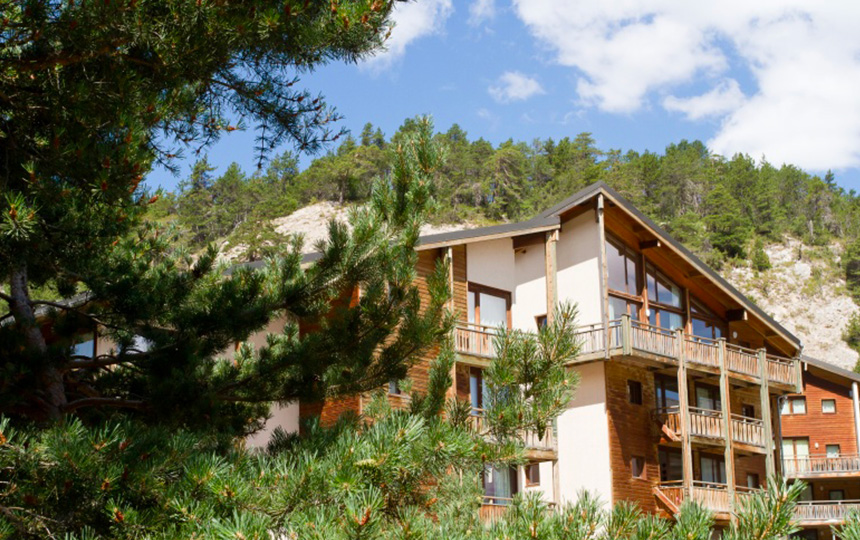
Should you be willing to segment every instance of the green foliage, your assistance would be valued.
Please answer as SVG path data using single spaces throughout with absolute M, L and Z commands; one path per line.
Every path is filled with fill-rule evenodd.
M 769 257 L 765 251 L 763 242 L 761 238 L 757 238 L 754 244 L 751 260 L 753 269 L 757 272 L 763 272 L 770 269 L 772 266 Z
M 68 420 L 43 430 L 12 428 L 7 418 L 0 421 L 0 465 L 4 482 L 17 488 L 0 492 L 0 538 L 136 539 L 141 538 L 240 538 L 261 540 L 273 537 L 329 540 L 366 539 L 481 540 L 523 539 L 566 540 L 707 540 L 714 531 L 713 515 L 693 503 L 684 503 L 674 522 L 652 515 L 645 515 L 634 505 L 624 502 L 606 510 L 596 497 L 584 492 L 575 501 L 552 511 L 536 492 L 517 497 L 502 517 L 486 525 L 480 522 L 482 454 L 490 449 L 479 436 L 444 420 L 389 409 L 371 419 L 345 418 L 329 429 L 309 423 L 301 437 L 279 435 L 267 452 L 251 452 L 209 433 L 171 430 L 129 422 L 109 423 L 102 427 L 86 427 L 78 420 Z M 803 485 L 772 481 L 766 493 L 754 496 L 738 513 L 738 522 L 723 533 L 731 540 L 777 540 L 796 530 L 789 520 Z M 857 539 L 857 517 L 851 518 L 839 531 L 840 538 Z
M 845 328 L 843 329 L 842 338 L 850 348 L 860 353 L 860 313 L 855 313 L 849 318 Z M 856 372 L 860 373 L 860 360 L 854 368 Z
M 566 364 L 577 356 L 579 347 L 574 330 L 576 323 L 576 308 L 563 304 L 555 312 L 552 322 L 541 329 L 536 337 L 517 330 L 500 333 L 494 340 L 496 356 L 484 374 L 489 393 L 484 405 L 489 430 L 497 441 L 508 441 L 516 438 L 523 424 L 536 433 L 543 434 L 553 419 L 566 409 L 578 381 L 574 372 L 568 372 Z
M 303 264 L 301 239 L 284 246 L 258 269 L 238 267 L 225 276 L 226 267 L 215 264 L 215 250 L 210 248 L 195 259 L 177 245 L 175 233 L 152 223 L 113 245 L 82 280 L 88 291 L 88 301 L 46 313 L 56 339 L 44 354 L 66 376 L 57 382 L 63 399 L 57 413 L 78 413 L 95 422 L 113 409 L 124 410 L 147 422 L 244 434 L 256 430 L 272 402 L 311 401 L 378 389 L 392 378 L 401 378 L 424 351 L 446 337 L 451 321 L 444 308 L 448 297 L 446 266 L 440 265 L 428 281 L 429 299 L 422 303 L 415 281 L 418 231 L 433 208 L 432 179 L 445 154 L 432 139 L 432 122 L 422 118 L 402 146 L 393 150 L 391 174 L 374 182 L 370 204 L 351 213 L 349 225 L 330 223 L 328 239 L 315 246 L 321 257 L 312 264 Z M 27 371 L 33 356 L 17 324 L 0 326 L 0 352 L 7 370 L 0 386 L 0 409 L 30 418 L 38 416 L 37 390 L 42 381 Z M 113 350 L 101 351 L 97 359 L 73 357 L 71 347 L 82 328 L 92 327 L 97 320 L 105 337 L 118 346 Z M 284 331 L 269 334 L 264 344 L 255 348 L 245 343 L 233 353 L 234 346 L 276 321 L 285 321 Z M 243 181 L 236 170 L 231 179 L 215 181 L 235 186 Z M 362 294 L 356 301 L 347 303 L 344 296 L 359 288 Z M 315 327 L 315 332 L 299 333 L 299 323 Z M 148 346 L 143 352 L 132 346 L 143 338 Z M 199 174 L 197 184 L 207 184 L 206 174 Z M 224 195 L 235 206 L 242 202 Z
M 0 185 L 0 295 L 14 318 L 15 339 L 0 340 L 7 373 L 3 373 L 2 403 L 15 392 L 31 395 L 30 412 L 57 419 L 68 405 L 66 341 L 48 344 L 41 332 L 35 311 L 46 299 L 30 297 L 31 290 L 48 285 L 64 292 L 90 286 L 95 274 L 103 280 L 105 259 L 117 256 L 114 246 L 134 232 L 147 206 L 158 200 L 139 186 L 155 162 L 174 169 L 176 156 L 184 150 L 200 151 L 226 133 L 252 124 L 256 131 L 260 161 L 277 145 L 289 144 L 303 151 L 315 151 L 341 135 L 331 127 L 338 116 L 323 100 L 300 87 L 298 76 L 331 61 L 354 61 L 380 49 L 390 28 L 391 1 L 341 0 L 333 4 L 292 0 L 252 0 L 245 2 L 199 2 L 164 0 L 121 2 L 3 2 L 0 50 L 0 138 L 3 142 Z M 216 216 L 204 211 L 200 235 L 235 225 L 247 212 L 243 199 L 231 198 L 242 179 L 236 168 L 226 182 L 211 186 L 231 212 Z M 204 255 L 204 264 L 173 271 L 173 277 L 190 285 L 211 263 Z M 78 396 L 89 394 L 89 380 L 81 380 Z M 16 347 L 14 356 L 6 356 L 9 341 Z M 164 263 L 147 256 L 151 265 Z

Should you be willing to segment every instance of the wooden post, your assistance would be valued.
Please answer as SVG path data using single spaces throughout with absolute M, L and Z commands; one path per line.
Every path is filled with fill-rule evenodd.
M 560 479 L 558 463 L 559 463 L 557 459 L 552 460 L 553 479 L 552 477 L 553 485 L 553 501 L 556 506 L 557 511 L 561 506 L 562 502 L 560 494 Z
M 606 239 L 604 213 L 604 198 L 602 192 L 597 197 L 596 216 L 599 232 L 599 242 L 600 244 L 598 253 L 600 270 L 599 275 L 599 282 L 601 305 L 601 313 L 604 332 L 605 354 L 605 358 L 609 360 L 610 340 L 609 318 L 608 281 L 608 273 L 606 259 Z
M 626 356 L 632 355 L 632 331 L 631 316 L 625 313 L 621 317 L 622 347 L 622 354 Z
M 557 278 L 557 243 L 559 235 L 558 230 L 555 230 L 546 232 L 545 241 L 545 268 L 546 290 L 546 315 L 548 324 L 552 323 L 554 318 L 554 311 L 558 303 Z
M 759 368 L 761 381 L 760 392 L 760 396 L 765 440 L 766 454 L 766 468 L 768 480 L 776 473 L 774 456 L 771 409 L 767 364 L 766 349 L 760 349 L 758 353 Z
M 447 246 L 445 256 L 447 260 L 448 268 L 448 284 L 450 296 L 448 304 L 449 304 L 449 310 L 454 314 L 455 300 L 454 267 L 453 254 L 453 247 Z
M 718 339 L 718 354 L 720 369 L 720 383 L 721 409 L 723 420 L 723 430 L 725 441 L 725 452 L 724 457 L 726 472 L 726 478 L 729 502 L 730 515 L 733 522 L 736 518 L 734 513 L 736 508 L 735 491 L 736 487 L 733 442 L 731 410 L 730 395 L 730 384 L 726 362 L 725 346 L 726 342 L 725 338 Z
M 796 376 L 795 385 L 795 389 L 796 393 L 802 393 L 803 391 L 802 366 L 802 362 L 800 353 L 794 358 L 795 368 L 795 378 Z M 860 449 L 860 446 L 857 447 Z
M 679 328 L 676 332 L 677 343 L 676 346 L 678 366 L 678 379 L 679 411 L 681 427 L 682 447 L 683 481 L 684 492 L 686 497 L 690 497 L 693 483 L 693 468 L 692 449 L 690 437 L 690 422 L 688 388 L 686 365 L 682 351 L 682 340 L 683 336 L 682 332 Z

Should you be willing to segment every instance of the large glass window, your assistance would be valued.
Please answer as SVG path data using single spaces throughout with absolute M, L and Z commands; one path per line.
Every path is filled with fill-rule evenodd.
M 618 319 L 625 314 L 629 315 L 634 319 L 638 320 L 638 313 L 640 304 L 636 302 L 619 297 L 613 296 L 609 296 L 609 316 L 610 320 Z
M 512 497 L 518 492 L 517 471 L 516 467 L 497 467 L 489 466 L 485 466 L 483 478 L 484 490 L 484 504 L 505 505 L 510 504 Z
M 485 399 L 484 399 L 487 393 L 487 387 L 483 377 L 482 368 L 471 367 L 470 370 L 470 397 L 472 409 L 472 414 L 478 416 L 483 415 L 483 411 Z
M 806 472 L 809 467 L 808 459 L 809 455 L 809 442 L 808 438 L 784 438 L 782 442 L 782 452 L 783 464 L 786 474 L 799 473 Z
M 649 264 L 646 268 L 647 272 L 648 297 L 649 301 L 669 306 L 675 307 L 679 309 L 683 306 L 681 289 L 653 267 Z
M 660 469 L 660 478 L 662 482 L 678 481 L 683 479 L 683 466 L 682 455 L 679 449 L 660 448 L 658 454 Z
M 649 303 L 648 316 L 649 324 L 670 330 L 684 328 L 684 315 L 682 290 L 654 267 L 649 264 L 646 268 L 646 277 Z
M 75 356 L 81 356 L 91 358 L 95 356 L 95 336 L 91 333 L 80 337 L 82 340 L 73 346 L 72 355 Z
M 702 481 L 707 483 L 722 484 L 726 484 L 725 460 L 721 457 L 702 455 L 700 459 L 700 464 Z
M 471 283 L 467 298 L 468 322 L 493 327 L 508 327 L 508 315 L 510 307 L 510 294 L 505 291 L 499 291 Z
M 606 246 L 608 281 L 607 285 L 609 289 L 631 295 L 639 295 L 638 281 L 639 269 L 639 255 L 629 248 L 614 240 L 607 239 Z
M 679 397 L 677 379 L 669 377 L 661 377 L 655 377 L 656 405 L 657 408 L 664 408 L 679 406 Z
M 721 410 L 721 400 L 718 388 L 710 386 L 700 385 L 696 385 L 696 402 L 698 408 L 707 410 L 716 411 Z
M 691 310 L 692 318 L 691 323 L 693 335 L 705 338 L 716 339 L 723 337 L 725 333 L 724 329 L 725 325 L 714 313 L 706 308 L 699 301 L 691 300 Z

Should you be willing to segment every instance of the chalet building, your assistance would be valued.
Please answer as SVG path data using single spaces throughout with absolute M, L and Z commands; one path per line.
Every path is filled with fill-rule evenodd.
M 581 381 L 572 405 L 546 434 L 523 434 L 531 465 L 509 470 L 492 469 L 485 471 L 485 514 L 501 512 L 516 492 L 538 490 L 550 502 L 574 501 L 581 489 L 596 493 L 606 502 L 635 501 L 643 510 L 673 515 L 685 499 L 694 499 L 714 511 L 719 520 L 728 520 L 735 505 L 779 470 L 774 428 L 778 402 L 800 390 L 800 341 L 761 310 L 604 183 L 594 184 L 529 221 L 422 237 L 419 248 L 419 281 L 432 272 L 438 258 L 450 259 L 451 306 L 459 321 L 454 333 L 458 358 L 451 395 L 471 402 L 476 425 L 481 425 L 485 387 L 482 374 L 493 356 L 493 335 L 500 327 L 534 331 L 546 322 L 559 301 L 578 305 L 581 354 L 569 368 L 578 372 Z M 319 415 L 326 424 L 347 410 L 362 411 L 365 396 L 331 402 L 298 405 L 300 416 Z M 416 390 L 425 389 L 430 356 L 410 371 Z M 389 390 L 393 401 L 407 399 L 393 383 Z
M 539 491 L 549 503 L 574 502 L 582 489 L 599 495 L 604 502 L 635 501 L 645 511 L 672 516 L 686 498 L 700 502 L 725 523 L 740 503 L 776 473 L 811 483 L 797 513 L 807 538 L 829 538 L 827 528 L 838 521 L 860 496 L 858 376 L 801 355 L 801 342 L 604 183 L 597 182 L 529 221 L 421 237 L 418 249 L 418 285 L 421 290 L 439 259 L 450 260 L 451 308 L 458 318 L 454 338 L 458 358 L 449 395 L 471 403 L 474 426 L 481 429 L 486 388 L 482 374 L 494 355 L 493 338 L 499 328 L 535 331 L 551 319 L 553 308 L 561 302 L 577 304 L 581 352 L 569 368 L 581 377 L 573 402 L 546 433 L 523 433 L 529 464 L 521 468 L 489 468 L 484 475 L 484 514 L 491 517 L 503 511 L 517 492 Z M 251 445 L 265 444 L 275 426 L 296 432 L 302 417 L 319 416 L 323 425 L 332 423 L 346 411 L 362 412 L 370 396 L 358 395 L 344 399 L 276 407 L 266 429 L 249 439 Z M 416 392 L 427 388 L 429 365 L 437 351 L 432 351 L 408 373 Z M 388 398 L 393 405 L 403 405 L 410 399 L 394 381 L 388 387 Z M 273 322 L 266 331 L 279 331 L 282 322 Z M 262 335 L 249 341 L 263 343 Z
M 860 375 L 808 357 L 803 357 L 803 393 L 780 396 L 778 432 L 782 454 L 782 472 L 787 478 L 807 482 L 807 488 L 797 509 L 797 521 L 804 528 L 796 537 L 811 540 L 831 540 L 831 525 L 843 523 L 847 513 L 860 510 L 860 416 Z

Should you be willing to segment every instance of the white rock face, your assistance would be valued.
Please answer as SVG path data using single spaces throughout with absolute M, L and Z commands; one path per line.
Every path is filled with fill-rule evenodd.
M 759 306 L 787 329 L 800 338 L 804 345 L 804 354 L 833 364 L 846 369 L 853 369 L 859 355 L 847 346 L 841 337 L 849 318 L 860 310 L 846 291 L 844 277 L 833 269 L 834 264 L 838 265 L 841 246 L 835 243 L 828 248 L 831 261 L 810 256 L 814 249 L 802 246 L 796 239 L 786 239 L 783 244 L 770 245 L 765 248 L 774 268 L 758 275 L 750 268 L 734 268 L 725 272 L 725 278 L 742 292 L 752 298 Z

